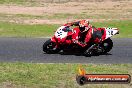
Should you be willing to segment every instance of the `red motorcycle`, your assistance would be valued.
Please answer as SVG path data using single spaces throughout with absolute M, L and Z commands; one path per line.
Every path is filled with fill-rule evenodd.
M 69 52 L 71 53 L 78 52 L 86 56 L 90 56 L 96 54 L 105 54 L 111 50 L 113 46 L 113 43 L 111 39 L 109 38 L 112 37 L 114 35 L 119 34 L 119 30 L 116 28 L 98 28 L 98 30 L 100 30 L 102 34 L 102 42 L 99 44 L 95 44 L 94 42 L 90 41 L 88 45 L 85 47 L 81 47 L 75 43 L 70 44 L 66 44 L 66 40 L 72 40 L 72 36 L 75 32 L 74 31 L 74 27 L 73 29 L 69 27 L 65 26 L 60 26 L 62 27 L 59 27 L 52 38 L 46 41 L 43 45 L 43 51 L 49 54 L 52 54 L 60 52 L 62 50 L 64 52 Z

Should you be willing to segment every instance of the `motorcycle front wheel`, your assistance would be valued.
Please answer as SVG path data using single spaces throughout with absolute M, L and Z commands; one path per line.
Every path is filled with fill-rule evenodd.
M 104 40 L 101 45 L 101 46 L 103 49 L 103 50 L 102 54 L 106 54 L 107 53 L 112 49 L 113 45 L 113 43 L 111 39 L 109 38 L 105 40 Z
M 52 42 L 51 39 L 47 40 L 43 45 L 43 51 L 49 54 L 54 54 L 59 52 L 61 50 L 58 48 L 56 48 L 56 43 Z

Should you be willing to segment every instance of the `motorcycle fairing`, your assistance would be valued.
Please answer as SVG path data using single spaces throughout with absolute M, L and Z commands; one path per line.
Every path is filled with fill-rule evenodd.
M 59 27 L 55 33 L 55 37 L 58 38 L 62 39 L 66 37 L 67 37 L 67 33 L 69 32 L 62 30 L 66 27 L 64 26 L 60 26 L 62 27 Z
M 118 33 L 118 29 L 116 28 L 105 28 L 106 32 L 106 38 L 105 39 L 109 38 Z

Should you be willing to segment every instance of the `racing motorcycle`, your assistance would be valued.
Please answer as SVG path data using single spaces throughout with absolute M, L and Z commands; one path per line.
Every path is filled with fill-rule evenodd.
M 73 27 L 73 29 L 67 26 L 62 26 L 60 27 L 59 27 L 52 38 L 47 40 L 43 45 L 43 51 L 49 54 L 54 54 L 60 52 L 60 51 L 73 53 L 75 52 L 79 52 L 79 53 L 84 55 L 85 56 L 97 55 L 104 54 L 108 53 L 112 48 L 113 47 L 113 43 L 111 39 L 110 38 L 114 35 L 119 34 L 119 32 L 118 28 L 96 28 L 101 31 L 102 36 L 101 40 L 102 38 L 102 42 L 98 44 L 93 43 L 95 42 L 90 41 L 89 44 L 88 43 L 86 47 L 81 47 L 75 43 L 68 44 L 67 45 L 65 41 L 68 40 L 72 40 L 72 36 L 75 32 Z

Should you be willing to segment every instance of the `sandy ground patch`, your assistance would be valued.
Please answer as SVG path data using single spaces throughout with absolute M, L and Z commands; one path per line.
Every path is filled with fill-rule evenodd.
M 59 20 L 55 19 L 49 19 L 51 20 L 46 19 L 32 19 L 30 20 L 9 20 L 9 22 L 18 23 L 31 24 L 29 25 L 36 24 L 64 24 L 70 22 L 81 20 L 83 19 L 68 19 L 62 20 L 64 19 L 57 19 Z M 91 19 L 87 19 L 91 22 L 101 22 L 112 21 L 113 19 Z M 124 20 L 129 20 L 127 19 L 114 19 L 115 20 L 115 21 Z
M 120 19 L 131 19 L 132 17 L 132 0 L 128 1 L 118 1 L 114 2 L 110 1 L 100 2 L 75 2 L 61 3 L 44 3 L 44 5 L 40 7 L 29 7 L 25 6 L 9 5 L 1 5 L 0 8 L 0 13 L 9 14 L 19 14 L 34 15 L 41 16 L 45 15 L 62 14 L 87 14 L 93 16 L 93 17 L 98 15 L 102 15 L 105 17 L 103 18 L 102 16 L 102 19 L 98 18 L 92 20 L 100 21 L 103 20 L 107 19 L 105 20 Z M 46 19 L 21 19 L 21 22 L 28 23 L 62 23 L 62 20 L 62 19 L 49 19 L 51 20 L 44 18 Z M 78 19 L 66 18 L 64 19 L 63 20 L 63 22 L 66 22 L 72 20 L 76 20 Z M 10 19 L 9 21 L 14 21 L 14 19 Z M 111 16 L 111 18 L 107 18 L 107 16 Z M 17 17 L 15 21 L 19 21 L 17 19 Z M 4 20 L 4 17 L 3 19 L 0 20 Z
M 83 13 L 83 12 L 91 14 L 92 13 L 99 13 L 101 11 L 103 13 L 108 11 L 105 10 L 115 10 L 119 12 L 125 11 L 130 9 L 131 11 L 132 9 L 132 1 L 125 2 L 127 1 L 121 2 L 111 2 L 107 1 L 109 2 L 87 2 L 83 3 L 85 2 L 81 3 L 77 2 L 71 2 L 62 4 L 52 3 L 54 4 L 44 3 L 46 4 L 42 7 L 32 7 L 16 6 L 3 6 L 5 5 L 0 6 L 0 13 L 16 14 L 23 14 L 38 15 L 42 15 L 47 13 L 51 14 L 58 13 L 63 13 L 78 14 Z

